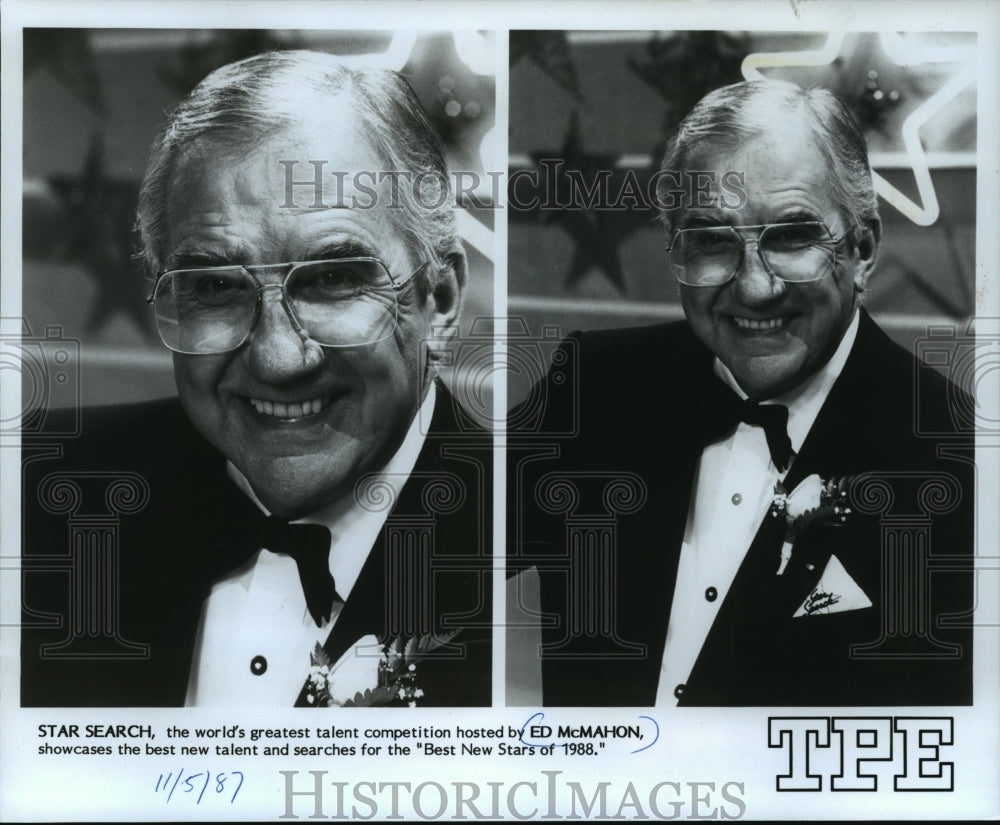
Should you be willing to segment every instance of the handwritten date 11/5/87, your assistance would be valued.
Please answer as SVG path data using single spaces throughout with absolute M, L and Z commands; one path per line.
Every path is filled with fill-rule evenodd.
M 216 795 L 229 797 L 229 804 L 233 803 L 242 786 L 244 779 L 243 771 L 218 772 L 213 776 L 210 771 L 191 772 L 187 773 L 182 769 L 175 773 L 160 774 L 154 791 L 160 795 L 166 792 L 166 801 L 170 802 L 175 792 L 193 797 L 197 793 L 196 805 L 201 803 L 202 799 L 210 788 Z

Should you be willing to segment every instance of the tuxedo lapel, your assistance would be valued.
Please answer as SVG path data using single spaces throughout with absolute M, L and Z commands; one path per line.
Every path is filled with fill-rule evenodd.
M 461 666 L 480 669 L 479 673 L 456 671 L 447 677 L 460 685 L 429 685 L 436 669 L 430 661 L 421 664 L 420 687 L 435 701 L 453 695 L 455 704 L 488 704 L 490 623 L 489 586 L 483 574 L 492 564 L 489 545 L 484 543 L 489 520 L 491 469 L 488 461 L 478 464 L 450 457 L 449 448 L 479 445 L 478 455 L 491 455 L 491 435 L 457 419 L 457 403 L 439 383 L 433 418 L 415 465 L 371 548 L 363 548 L 369 556 L 323 648 L 331 662 L 337 662 L 360 639 L 370 634 L 382 639 L 401 635 L 399 627 L 416 627 L 422 624 L 421 616 L 429 616 L 432 624 L 427 630 L 440 635 L 456 628 L 442 625 L 442 620 L 457 613 L 478 613 L 475 630 L 463 629 L 454 642 L 477 642 L 477 662 L 457 662 Z M 465 502 L 457 511 L 438 518 L 427 515 L 434 485 L 450 483 L 464 495 L 475 496 L 475 500 Z M 411 562 L 418 557 L 417 568 L 408 562 L 403 570 L 398 559 L 394 562 L 388 557 L 400 550 L 400 527 L 408 536 L 411 520 L 417 533 L 413 545 L 401 548 Z M 449 573 L 438 571 L 441 555 L 468 556 L 468 570 Z M 419 547 L 421 538 L 433 538 L 433 546 Z M 295 704 L 306 705 L 304 688 Z M 388 600 L 401 594 L 405 597 L 390 605 Z M 475 685 L 479 695 L 469 692 Z
M 882 334 L 862 308 L 857 338 L 841 373 L 831 390 L 806 438 L 785 479 L 784 486 L 790 491 L 809 475 L 816 473 L 825 479 L 844 473 L 847 467 L 854 473 L 863 471 L 868 447 L 872 440 L 870 434 L 880 426 L 878 421 L 858 420 L 858 401 L 877 397 L 876 389 L 872 385 L 873 380 L 877 381 L 880 373 L 878 366 L 883 360 L 876 341 Z M 864 437 L 851 438 L 851 431 L 860 426 L 869 431 Z M 892 427 L 900 423 L 893 420 Z
M 766 518 L 757 533 L 739 568 L 733 583 L 718 613 L 684 688 L 680 701 L 681 705 L 733 705 L 732 694 L 738 688 L 741 672 L 755 665 L 753 651 L 747 648 L 746 639 L 757 640 L 766 631 L 779 608 L 776 602 L 774 587 L 783 527 L 778 519 Z

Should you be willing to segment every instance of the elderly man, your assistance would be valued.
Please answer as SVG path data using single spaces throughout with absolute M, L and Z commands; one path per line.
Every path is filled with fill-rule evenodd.
M 179 399 L 87 415 L 82 437 L 59 463 L 43 462 L 25 476 L 26 555 L 39 546 L 66 553 L 65 514 L 58 518 L 40 473 L 58 472 L 78 486 L 119 473 L 139 502 L 120 518 L 116 549 L 95 563 L 86 555 L 74 561 L 73 580 L 79 584 L 89 563 L 114 576 L 104 604 L 94 605 L 85 581 L 66 603 L 66 589 L 33 573 L 25 597 L 26 617 L 45 610 L 67 615 L 74 632 L 24 629 L 21 703 L 28 705 L 293 705 L 364 704 L 479 705 L 490 704 L 489 493 L 488 435 L 459 425 L 460 410 L 435 375 L 456 323 L 466 280 L 466 260 L 456 229 L 442 150 L 407 82 L 391 71 L 347 69 L 329 54 L 281 52 L 252 57 L 214 71 L 178 106 L 155 144 L 140 195 L 139 221 L 151 282 L 149 299 L 163 343 L 172 351 Z M 71 609 L 113 616 L 77 631 Z M 88 649 L 76 636 L 96 637 Z
M 563 705 L 847 705 L 971 703 L 971 583 L 961 557 L 973 553 L 973 492 L 970 443 L 948 438 L 952 406 L 965 395 L 889 340 L 862 307 L 882 236 L 864 140 L 845 106 L 830 92 L 762 81 L 734 84 L 707 95 L 684 120 L 667 151 L 657 184 L 668 241 L 668 273 L 679 282 L 686 323 L 574 336 L 555 372 L 576 357 L 579 381 L 549 381 L 543 431 L 567 420 L 565 407 L 577 404 L 580 424 L 552 461 L 523 448 L 510 473 L 517 484 L 523 519 L 514 526 L 516 567 L 536 564 L 541 575 L 544 638 L 542 672 L 545 703 Z M 917 404 L 923 421 L 939 437 L 923 439 L 914 426 Z M 599 541 L 583 534 L 581 513 L 594 514 L 589 533 L 604 529 Z M 943 439 L 952 447 L 947 458 L 938 449 Z

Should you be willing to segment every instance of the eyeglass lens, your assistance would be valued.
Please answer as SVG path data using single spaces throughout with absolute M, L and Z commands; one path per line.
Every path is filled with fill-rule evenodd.
M 823 279 L 832 269 L 835 258 L 835 247 L 829 231 L 824 224 L 816 222 L 766 225 L 761 231 L 757 243 L 757 249 L 771 273 L 782 280 L 793 282 L 804 282 Z M 734 227 L 713 227 L 679 230 L 670 251 L 671 262 L 679 282 L 690 285 L 720 285 L 729 281 L 735 274 L 745 253 L 746 239 Z
M 374 342 L 390 335 L 396 323 L 396 296 L 388 273 L 376 260 L 311 262 L 294 266 L 284 283 L 285 302 L 295 321 L 313 341 L 326 346 L 355 346 Z M 224 352 L 240 346 L 250 334 L 258 311 L 259 282 L 242 266 L 174 270 L 163 275 L 157 285 L 153 300 L 158 329 L 165 344 L 174 351 L 191 354 L 204 354 Z

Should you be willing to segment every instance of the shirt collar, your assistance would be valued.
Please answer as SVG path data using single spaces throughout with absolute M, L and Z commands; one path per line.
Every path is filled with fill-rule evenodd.
M 787 430 L 794 451 L 798 453 L 832 387 L 841 373 L 856 339 L 860 320 L 860 313 L 856 311 L 834 354 L 822 368 L 796 387 L 763 403 L 768 404 L 782 404 L 788 407 L 789 415 Z M 713 372 L 743 400 L 748 397 L 738 384 L 729 369 L 716 357 L 713 363 Z

